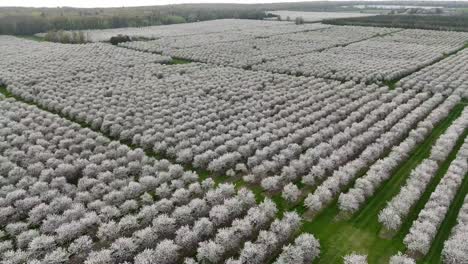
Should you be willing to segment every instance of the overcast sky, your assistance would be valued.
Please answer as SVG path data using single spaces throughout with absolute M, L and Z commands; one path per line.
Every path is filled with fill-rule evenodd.
M 133 6 L 165 5 L 169 4 L 192 3 L 221 3 L 219 2 L 228 3 L 261 3 L 284 2 L 297 2 L 302 0 L 0 0 L 0 6 L 14 6 L 37 7 L 57 7 L 61 6 L 84 7 L 110 7 Z

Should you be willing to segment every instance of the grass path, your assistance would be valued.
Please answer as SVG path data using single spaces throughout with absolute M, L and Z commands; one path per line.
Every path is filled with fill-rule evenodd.
M 432 146 L 436 141 L 446 130 L 452 123 L 456 119 L 460 116 L 463 110 L 464 106 L 459 103 L 452 111 L 447 118 L 440 123 L 432 132 L 429 136 L 418 148 L 414 150 L 412 154 L 393 174 L 391 178 L 378 189 L 373 197 L 367 201 L 364 208 L 354 217 L 353 221 L 357 224 L 364 227 L 365 226 L 372 222 L 372 218 L 376 217 L 382 208 L 385 207 L 386 203 L 399 193 L 401 186 L 405 183 L 407 178 L 412 170 L 419 165 L 421 161 L 429 157 Z M 458 145 L 453 149 L 457 151 L 461 144 Z
M 406 248 L 403 242 L 404 236 L 409 228 L 404 229 L 396 236 L 392 239 L 384 239 L 379 236 L 380 231 L 382 227 L 378 221 L 377 215 L 390 199 L 399 192 L 401 186 L 409 175 L 410 171 L 429 155 L 431 147 L 437 139 L 452 123 L 461 114 L 466 102 L 457 105 L 452 111 L 447 118 L 437 125 L 429 136 L 413 153 L 410 158 L 401 165 L 390 180 L 381 187 L 360 212 L 359 212 L 350 219 L 345 221 L 338 221 L 335 219 L 339 212 L 338 206 L 336 202 L 326 209 L 312 221 L 304 223 L 303 231 L 312 233 L 320 240 L 321 246 L 321 253 L 320 258 L 317 263 L 329 264 L 338 263 L 342 263 L 342 257 L 347 254 L 354 252 L 368 255 L 368 259 L 369 263 L 388 263 L 389 257 L 395 254 L 399 251 L 404 252 Z M 463 142 L 461 140 L 442 167 L 448 167 L 448 166 Z M 425 200 L 416 206 L 412 213 L 416 216 L 424 205 Z M 444 169 L 440 169 L 440 175 L 445 174 Z M 410 227 L 412 221 L 405 223 Z M 448 235 L 446 231 L 440 233 Z M 428 197 L 432 190 L 427 193 Z M 430 263 L 439 263 L 437 262 L 427 262 Z M 459 211 L 455 209 L 452 211 Z
M 441 263 L 441 255 L 444 243 L 448 238 L 452 229 L 456 224 L 457 217 L 460 210 L 463 205 L 465 197 L 468 193 L 468 174 L 466 174 L 459 189 L 450 206 L 446 216 L 440 227 L 432 245 L 427 255 L 419 262 L 424 264 L 431 263 Z M 459 142 L 459 149 L 464 140 L 468 135 L 468 131 L 465 131 L 464 135 Z M 445 169 L 446 172 L 449 166 L 449 164 Z M 452 161 L 453 159 L 456 157 L 452 157 Z

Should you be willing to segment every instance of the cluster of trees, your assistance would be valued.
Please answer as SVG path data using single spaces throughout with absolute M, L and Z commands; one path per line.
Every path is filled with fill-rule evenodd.
M 256 204 L 253 193 L 245 189 L 240 190 L 237 194 L 232 184 L 222 184 L 217 187 L 195 196 L 188 197 L 182 202 L 173 202 L 174 207 L 159 213 L 153 210 L 150 215 L 144 207 L 137 216 L 137 221 L 133 222 L 133 226 L 129 226 L 131 215 L 127 215 L 118 223 L 110 222 L 98 230 L 98 237 L 104 242 L 109 243 L 110 247 L 102 248 L 93 255 L 89 255 L 88 261 L 92 263 L 96 259 L 103 256 L 115 262 L 135 259 L 135 263 L 147 263 L 150 259 L 155 263 L 173 263 L 180 260 L 185 256 L 194 254 L 198 244 L 212 236 L 217 229 L 229 225 L 233 219 L 243 215 Z M 116 255 L 121 253 L 120 245 L 123 238 L 127 243 L 133 245 L 134 249 L 125 256 Z M 176 199 L 184 189 L 177 189 L 172 195 L 169 201 Z M 139 217 L 142 213 L 150 217 L 144 221 Z
M 401 104 L 383 119 L 377 122 L 369 130 L 353 139 L 347 144 L 338 149 L 328 158 L 322 160 L 312 168 L 309 174 L 312 178 L 314 183 L 325 178 L 327 170 L 332 174 L 322 182 L 313 193 L 309 194 L 305 201 L 305 205 L 314 213 L 320 211 L 342 192 L 344 188 L 350 184 L 359 174 L 359 172 L 366 168 L 379 159 L 395 145 L 399 143 L 410 131 L 414 124 L 425 118 L 444 98 L 437 96 L 431 96 L 427 93 L 420 93 L 407 102 Z M 364 181 L 355 184 L 363 184 L 372 192 L 372 183 Z M 348 163 L 342 161 L 350 158 Z
M 425 89 L 437 93 L 451 93 L 459 87 L 464 87 L 466 92 L 468 87 L 467 83 L 468 79 L 468 66 L 466 62 L 468 59 L 468 49 L 464 49 L 456 54 L 444 59 L 437 63 L 422 69 L 402 79 L 398 83 L 398 85 L 405 89 L 411 89 L 415 88 L 420 89 Z
M 283 245 L 288 242 L 291 238 L 299 229 L 301 225 L 301 217 L 295 212 L 286 212 L 281 220 L 277 219 L 272 223 L 269 229 L 260 231 L 258 236 L 255 242 L 248 241 L 244 243 L 243 248 L 240 252 L 239 257 L 235 259 L 228 260 L 227 263 L 232 264 L 260 264 L 269 262 L 277 251 L 280 250 Z
M 58 31 L 51 31 L 47 32 L 44 36 L 44 40 L 52 42 L 55 42 L 67 44 L 69 43 L 74 44 L 80 44 L 87 43 L 89 38 L 86 35 L 83 31 L 75 31 L 71 32 L 60 30 Z
M 438 139 L 432 147 L 430 156 L 419 164 L 411 173 L 405 184 L 401 189 L 398 195 L 395 196 L 379 214 L 379 220 L 387 229 L 395 231 L 399 229 L 403 221 L 410 212 L 412 208 L 420 198 L 435 175 L 440 166 L 445 160 L 453 149 L 456 143 L 468 126 L 468 110 L 463 112 L 461 116 L 453 122 L 453 124 Z M 436 123 L 431 124 L 436 126 Z
M 452 228 L 452 233 L 448 240 L 444 242 L 444 247 L 442 252 L 444 263 L 450 264 L 463 263 L 468 261 L 468 244 L 466 238 L 468 235 L 468 196 L 466 196 L 463 205 L 458 214 L 456 226 Z
M 459 15 L 384 15 L 364 17 L 348 18 L 342 18 L 327 20 L 323 22 L 327 24 L 338 25 L 372 26 L 375 27 L 390 27 L 414 29 L 422 29 L 454 31 L 468 31 L 468 14 L 461 14 Z
M 213 239 L 199 243 L 197 251 L 196 258 L 199 263 L 219 263 L 235 254 L 241 248 L 245 241 L 252 239 L 256 233 L 267 227 L 275 217 L 277 210 L 275 203 L 268 199 L 265 199 L 261 204 L 256 207 L 251 208 L 244 217 L 234 220 L 230 226 L 218 230 Z
M 398 254 L 391 257 L 389 263 L 390 264 L 416 264 L 415 260 L 407 256 L 408 255 L 401 254 L 401 252 L 398 252 Z
M 319 241 L 311 234 L 305 233 L 300 235 L 295 239 L 293 243 L 283 247 L 282 252 L 274 263 L 277 264 L 285 264 L 290 263 L 305 264 L 310 263 L 318 257 L 320 253 L 320 246 Z
M 340 194 L 339 203 L 340 210 L 348 214 L 352 214 L 358 211 L 365 203 L 367 199 L 373 196 L 375 191 L 387 180 L 391 177 L 395 169 L 403 162 L 407 159 L 412 152 L 431 132 L 435 125 L 447 117 L 455 105 L 461 100 L 459 96 L 453 95 L 448 98 L 428 115 L 425 119 L 419 122 L 414 129 L 409 132 L 407 137 L 397 145 L 394 146 L 387 156 L 372 164 L 364 176 L 358 179 L 352 188 L 346 193 Z M 440 99 L 444 98 L 440 94 L 434 96 Z
M 456 157 L 449 166 L 448 170 L 439 183 L 422 210 L 420 212 L 417 219 L 413 223 L 408 233 L 404 239 L 404 243 L 410 251 L 416 254 L 426 255 L 428 252 L 434 239 L 438 232 L 440 226 L 445 218 L 454 198 L 461 186 L 462 182 L 468 171 L 468 139 L 466 139 L 457 154 Z
M 350 80 L 369 83 L 377 83 L 385 81 L 391 81 L 406 76 L 419 69 L 429 65 L 443 58 L 448 54 L 462 48 L 465 44 L 468 37 L 467 33 L 420 30 L 405 30 L 381 37 L 377 37 L 342 47 L 336 47 L 320 52 L 314 52 L 272 60 L 253 66 L 254 69 L 265 70 L 275 72 L 336 79 L 345 81 Z M 388 34 L 397 29 L 386 29 Z M 377 31 L 373 32 L 377 35 Z
M 304 24 L 304 18 L 302 17 L 296 17 L 295 20 L 295 24 L 298 25 Z
M 131 40 L 130 36 L 119 34 L 116 36 L 114 36 L 110 38 L 110 43 L 113 45 L 118 45 L 120 43 L 130 42 Z

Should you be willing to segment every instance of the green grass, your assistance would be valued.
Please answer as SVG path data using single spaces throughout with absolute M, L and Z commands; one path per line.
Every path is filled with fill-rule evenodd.
M 4 95 L 7 99 L 8 98 L 14 97 L 12 93 L 5 88 L 7 87 L 1 86 L 0 87 L 0 93 Z
M 342 263 L 342 257 L 353 252 L 367 254 L 369 263 L 388 263 L 389 257 L 398 253 L 398 251 L 404 252 L 406 249 L 403 243 L 403 239 L 411 225 L 411 221 L 406 222 L 404 227 L 396 236 L 391 239 L 384 239 L 379 236 L 382 227 L 377 218 L 380 211 L 392 197 L 398 193 L 412 169 L 418 165 L 422 160 L 428 156 L 432 145 L 437 139 L 461 113 L 464 107 L 464 103 L 456 106 L 452 111 L 448 117 L 435 127 L 431 134 L 413 153 L 410 158 L 401 165 L 394 173 L 391 179 L 381 187 L 371 199 L 366 203 L 363 209 L 349 219 L 341 221 L 336 220 L 336 216 L 340 213 L 336 201 L 317 216 L 314 220 L 305 222 L 302 231 L 312 233 L 320 240 L 321 246 L 321 253 L 320 258 L 317 263 L 331 264 L 334 263 Z M 424 206 L 425 200 L 417 205 L 413 211 L 413 216 L 418 214 L 420 209 Z M 457 145 L 446 163 L 450 163 L 461 144 L 459 141 Z M 429 263 L 439 263 L 433 261 L 436 257 L 430 257 Z M 448 235 L 448 231 L 442 231 L 441 233 Z M 427 195 L 433 190 L 429 188 Z M 452 228 L 449 224 L 447 229 Z M 458 211 L 456 207 L 453 211 Z
M 389 80 L 383 81 L 383 84 L 387 86 L 389 86 L 387 87 L 391 90 L 394 90 L 396 87 L 396 85 L 399 80 L 399 79 L 397 80 Z

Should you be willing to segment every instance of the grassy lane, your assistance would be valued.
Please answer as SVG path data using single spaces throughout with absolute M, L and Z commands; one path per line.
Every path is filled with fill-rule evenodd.
M 342 257 L 347 254 L 354 252 L 364 254 L 368 254 L 368 259 L 369 263 L 385 263 L 389 257 L 399 251 L 403 251 L 405 246 L 401 243 L 395 243 L 394 241 L 381 239 L 378 235 L 378 231 L 371 227 L 359 227 L 351 221 L 336 221 L 335 218 L 339 211 L 336 203 L 328 208 L 319 216 L 311 222 L 306 222 L 303 227 L 303 231 L 312 233 L 320 240 L 321 248 L 321 254 L 318 263 L 342 263 Z
M 428 186 L 425 192 L 420 199 L 408 216 L 406 221 L 402 224 L 402 226 L 398 235 L 403 239 L 405 235 L 409 232 L 413 221 L 417 219 L 419 213 L 424 207 L 426 203 L 429 199 L 431 194 L 436 188 L 440 181 L 446 173 L 451 163 L 455 158 L 464 140 L 468 133 L 468 130 L 458 141 L 453 151 L 452 151 L 445 162 L 441 165 L 433 179 Z
M 443 134 L 452 123 L 456 119 L 461 115 L 464 107 L 462 104 L 458 104 L 452 111 L 447 118 L 435 127 L 429 136 L 422 144 L 415 149 L 411 155 L 393 174 L 389 181 L 385 183 L 376 191 L 374 196 L 367 202 L 362 210 L 358 212 L 354 220 L 355 223 L 361 226 L 366 226 L 375 220 L 371 218 L 376 218 L 381 209 L 385 207 L 386 203 L 399 193 L 401 187 L 405 182 L 410 173 L 415 167 L 419 165 L 422 160 L 429 157 L 432 145 L 434 144 L 441 134 Z M 455 148 L 458 151 L 457 145 Z
M 387 201 L 399 192 L 401 186 L 405 181 L 411 170 L 419 164 L 423 159 L 428 157 L 432 145 L 437 139 L 451 124 L 461 113 L 466 102 L 463 102 L 455 107 L 447 118 L 437 125 L 429 136 L 413 153 L 409 159 L 396 170 L 392 178 L 382 187 L 378 190 L 361 211 L 350 219 L 345 221 L 338 221 L 335 219 L 339 211 L 336 201 L 332 206 L 327 208 L 318 216 L 312 221 L 304 223 L 303 231 L 312 233 L 320 240 L 321 246 L 321 254 L 318 263 L 342 263 L 342 257 L 347 254 L 354 252 L 367 254 L 369 263 L 387 263 L 390 256 L 394 255 L 399 251 L 404 252 L 406 248 L 403 242 L 403 238 L 406 233 L 402 232 L 392 239 L 384 239 L 379 236 L 381 226 L 377 217 L 381 209 L 386 205 Z M 457 145 L 446 163 L 449 164 L 455 155 L 461 145 Z M 415 207 L 414 213 L 417 217 L 420 209 L 424 206 L 425 202 Z M 440 174 L 444 174 L 442 168 Z M 411 225 L 410 220 L 408 225 Z
M 449 210 L 445 218 L 440 227 L 432 245 L 427 255 L 419 263 L 429 264 L 427 263 L 435 264 L 441 263 L 441 255 L 444 243 L 448 238 L 452 229 L 456 224 L 457 217 L 460 209 L 463 205 L 465 197 L 468 193 L 468 174 L 465 175 L 462 183 L 456 195 L 449 208 Z M 465 131 L 465 137 L 467 134 Z

